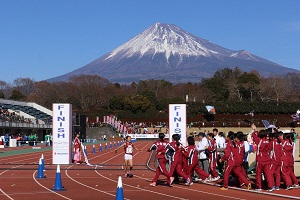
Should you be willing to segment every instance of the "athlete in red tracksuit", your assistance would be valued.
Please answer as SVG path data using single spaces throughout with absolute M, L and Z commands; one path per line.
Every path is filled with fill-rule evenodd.
M 216 142 L 214 138 L 214 134 L 213 133 L 209 133 L 207 134 L 208 144 L 209 144 L 207 148 L 207 149 L 209 153 L 209 161 L 210 159 L 209 170 L 210 172 L 212 177 L 212 181 L 215 181 L 219 179 L 218 173 L 216 172 L 217 158 L 217 146 Z
M 173 134 L 172 137 L 172 142 L 168 143 L 166 147 L 166 155 L 170 162 L 170 169 L 169 171 L 170 175 L 173 175 L 175 171 L 176 171 L 179 176 L 183 177 L 186 181 L 186 185 L 190 186 L 191 180 L 183 171 L 182 164 L 183 157 L 182 152 L 182 145 L 179 143 L 180 137 L 178 134 Z
M 294 173 L 293 170 L 294 164 L 293 149 L 294 145 L 293 143 L 292 136 L 290 133 L 285 135 L 285 138 L 282 145 L 283 149 L 282 154 L 282 163 L 281 167 L 282 177 L 287 187 L 286 189 L 291 189 L 295 187 L 299 187 L 297 178 L 296 178 Z
M 190 180 L 192 180 L 191 177 L 194 172 L 194 170 L 203 181 L 208 181 L 209 174 L 208 174 L 203 170 L 199 167 L 198 162 L 198 152 L 196 149 L 195 142 L 194 138 L 190 136 L 187 140 L 188 140 L 188 145 L 189 145 L 186 150 L 186 151 L 183 152 L 184 157 L 187 159 L 187 175 L 189 176 Z
M 158 165 L 158 166 L 156 169 L 156 174 L 152 181 L 151 186 L 156 186 L 156 183 L 161 173 L 167 177 L 167 181 L 168 185 L 171 185 L 174 179 L 174 177 L 171 177 L 170 173 L 167 171 L 166 166 L 166 160 L 165 155 L 166 147 L 168 143 L 164 138 L 165 137 L 164 133 L 159 133 L 159 140 L 153 143 L 149 150 L 148 151 L 156 150 L 156 157 Z
M 233 141 L 234 137 L 235 137 L 233 132 L 227 136 L 232 140 L 228 142 L 224 151 L 224 156 L 220 159 L 220 163 L 221 162 L 227 161 L 226 162 L 223 179 L 224 177 L 224 180 L 223 187 L 219 189 L 223 190 L 227 190 L 228 189 L 229 175 L 233 172 L 241 182 L 246 184 L 248 185 L 248 189 L 251 189 L 251 185 L 248 179 L 247 179 L 242 171 L 242 166 L 243 157 L 239 154 L 244 154 L 245 149 L 243 147 L 241 142 L 237 144 Z
M 271 150 L 270 156 L 271 158 L 271 164 L 270 169 L 271 167 L 271 172 L 275 179 L 275 190 L 279 190 L 281 178 L 281 173 L 282 155 L 282 151 L 283 133 L 281 132 L 277 133 L 276 132 L 274 139 L 269 142 Z
M 271 163 L 270 152 L 271 151 L 269 143 L 269 139 L 267 137 L 268 135 L 265 129 L 258 132 L 254 131 L 252 134 L 253 141 L 255 142 L 257 146 L 256 157 L 256 184 L 257 188 L 256 190 L 260 191 L 262 188 L 262 175 L 260 174 L 264 173 L 265 176 L 267 181 L 268 189 L 270 192 L 274 186 L 274 180 L 270 167 Z M 256 126 L 252 124 L 252 129 L 255 130 Z

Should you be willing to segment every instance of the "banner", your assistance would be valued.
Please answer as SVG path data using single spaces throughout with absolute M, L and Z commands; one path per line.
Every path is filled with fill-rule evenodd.
M 52 164 L 71 164 L 71 155 L 72 127 L 72 105 L 70 104 L 53 104 L 53 123 L 52 134 L 53 138 L 52 153 Z
M 171 143 L 172 135 L 175 134 L 179 134 L 181 139 L 180 138 L 181 143 L 185 146 L 187 145 L 186 142 L 186 104 L 169 104 L 169 139 Z
M 129 134 L 127 135 L 134 139 L 158 139 L 158 135 L 160 134 Z M 165 138 L 169 138 L 169 135 L 167 134 L 166 133 Z

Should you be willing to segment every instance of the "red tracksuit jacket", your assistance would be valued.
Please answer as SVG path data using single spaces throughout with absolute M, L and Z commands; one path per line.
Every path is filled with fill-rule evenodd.
M 165 157 L 166 147 L 168 143 L 165 139 L 164 141 L 159 140 L 155 142 L 154 142 L 148 151 L 155 150 L 156 150 L 156 158 L 159 159 L 165 159 Z
M 237 150 L 232 153 L 235 154 L 236 154 L 236 164 L 237 164 L 241 165 L 243 162 L 245 154 L 245 146 L 244 141 L 238 141 L 240 142 L 236 142 L 237 149 L 235 149 Z
M 293 150 L 293 143 L 290 142 L 290 140 L 284 140 L 284 141 L 282 145 L 283 149 L 282 154 L 282 161 L 285 163 L 294 163 Z
M 191 165 L 195 163 L 198 163 L 198 150 L 197 152 L 196 147 L 195 145 L 192 145 L 188 146 L 186 150 L 183 155 L 184 155 L 185 159 L 186 157 L 188 161 L 188 165 Z
M 208 143 L 209 145 L 207 149 L 209 152 L 209 158 L 211 161 L 212 162 L 216 162 L 217 156 L 217 145 L 215 139 L 211 139 L 213 140 L 209 140 Z
M 234 149 L 237 149 L 233 147 L 235 146 L 234 145 L 232 141 L 228 141 L 228 142 L 224 151 L 224 154 L 222 158 L 221 158 L 223 162 L 227 161 L 227 164 L 231 166 L 234 166 L 236 164 L 236 160 L 238 159 L 234 158 L 237 156 L 233 154 Z
M 234 143 L 231 141 L 229 142 L 228 142 L 224 151 L 224 155 L 221 159 L 223 160 L 221 161 L 227 161 L 228 165 L 233 166 L 237 165 L 241 165 L 243 162 L 245 151 L 245 147 L 243 142 L 236 142 L 234 147 Z
M 269 163 L 271 164 L 270 152 L 271 150 L 269 143 L 270 143 L 268 139 L 266 138 L 259 138 L 257 135 L 258 132 L 253 132 L 252 134 L 253 140 L 256 144 L 257 146 L 256 157 L 256 161 L 262 163 Z
M 171 141 L 173 142 L 168 143 L 166 147 L 167 150 L 166 151 L 167 154 L 170 155 L 171 159 L 171 162 L 177 161 L 181 163 L 182 161 L 182 154 L 181 149 L 178 148 L 176 144 L 176 141 Z
M 274 139 L 276 140 L 270 141 L 269 146 L 270 144 L 271 153 L 270 151 L 270 156 L 272 164 L 279 166 L 281 165 L 282 157 L 282 141 L 280 142 L 278 142 L 278 139 Z

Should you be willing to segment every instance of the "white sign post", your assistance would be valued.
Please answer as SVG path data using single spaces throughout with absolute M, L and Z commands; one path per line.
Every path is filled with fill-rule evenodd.
M 71 164 L 71 155 L 72 129 L 72 105 L 70 104 L 59 104 L 55 103 L 57 104 L 53 104 L 53 121 L 52 134 L 53 138 L 52 155 L 52 164 Z
M 182 144 L 186 146 L 186 104 L 169 104 L 169 140 L 172 141 L 172 135 L 175 134 L 179 134 L 181 139 L 180 139 Z

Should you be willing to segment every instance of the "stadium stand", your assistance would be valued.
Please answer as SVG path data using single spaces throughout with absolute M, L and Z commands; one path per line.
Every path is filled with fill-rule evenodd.
M 27 102 L 23 102 L 15 101 L 0 99 L 0 120 L 3 122 L 27 123 L 34 124 L 39 124 L 50 125 L 52 122 L 52 111 L 45 108 L 35 103 Z
M 23 102 L 0 99 L 0 136 L 2 142 L 5 142 L 5 146 L 11 146 L 10 139 L 16 139 L 18 146 L 25 143 L 33 146 L 40 142 L 44 140 L 45 136 L 51 134 L 52 124 L 52 111 L 41 106 L 35 103 L 27 102 Z

